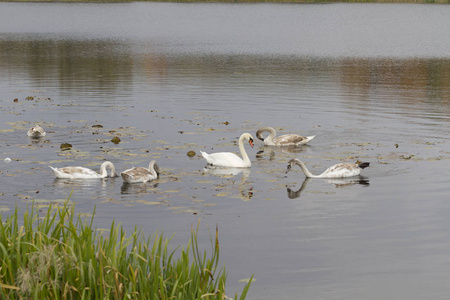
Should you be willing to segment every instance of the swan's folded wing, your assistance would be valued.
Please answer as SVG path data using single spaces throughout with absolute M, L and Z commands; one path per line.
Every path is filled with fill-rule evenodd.
M 242 167 L 243 163 L 243 160 L 237 155 L 233 153 L 229 152 L 222 152 L 209 154 L 202 152 L 203 157 L 204 157 L 209 164 L 217 166 L 228 167 Z
M 152 180 L 157 178 L 147 169 L 142 167 L 135 167 L 121 172 L 121 175 L 124 181 L 131 183 L 140 182 L 144 182 Z
M 328 168 L 321 176 L 321 177 L 328 178 L 339 178 L 355 176 L 360 174 L 360 170 L 361 170 L 356 164 L 346 163 L 341 163 Z
M 310 137 L 306 137 L 294 134 L 287 134 L 278 137 L 274 139 L 275 144 L 284 145 L 293 145 L 304 144 L 308 142 L 314 138 L 315 136 Z

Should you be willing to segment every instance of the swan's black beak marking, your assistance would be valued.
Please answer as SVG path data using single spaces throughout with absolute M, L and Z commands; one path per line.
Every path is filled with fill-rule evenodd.
M 291 167 L 291 166 L 289 163 L 285 172 L 286 173 L 288 173 L 290 171 Z
M 249 140 L 249 143 L 253 149 L 254 146 L 253 144 L 253 140 L 251 137 Z

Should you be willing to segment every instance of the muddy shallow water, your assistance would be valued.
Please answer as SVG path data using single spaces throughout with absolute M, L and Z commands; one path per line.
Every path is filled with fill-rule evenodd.
M 113 219 L 131 231 L 137 226 L 148 236 L 157 231 L 173 237 L 173 246 L 187 243 L 191 226 L 200 221 L 200 244 L 209 250 L 209 233 L 218 225 L 222 260 L 229 272 L 228 295 L 243 288 L 242 280 L 255 275 L 248 299 L 441 299 L 449 295 L 450 235 L 450 203 L 448 199 L 449 165 L 450 38 L 440 29 L 450 27 L 446 6 L 410 5 L 255 5 L 131 3 L 123 4 L 21 4 L 0 3 L 0 196 L 0 211 L 7 216 L 16 206 L 23 211 L 33 200 L 44 208 L 50 203 L 59 203 L 71 195 L 77 211 L 88 216 L 96 207 L 95 226 L 108 229 Z M 160 179 L 150 183 L 127 185 L 119 178 L 83 181 L 56 180 L 48 166 L 82 165 L 97 170 L 102 162 L 109 159 L 120 172 L 132 166 L 146 166 L 154 158 L 162 170 Z M 245 147 L 253 164 L 250 170 L 208 170 L 200 152 L 237 151 L 237 138 L 246 131 L 255 137 L 255 148 Z M 316 175 L 337 162 L 370 161 L 360 178 L 341 180 L 306 180 L 298 167 L 285 175 L 288 160 L 300 157 Z M 284 149 L 266 147 L 254 136 L 257 128 L 272 125 L 278 132 L 317 136 L 306 146 Z M 29 139 L 25 132 L 36 123 L 47 129 L 47 136 L 38 140 Z M 61 151 L 61 143 L 71 143 L 72 150 Z M 116 136 L 122 140 L 117 145 L 110 141 Z M 196 151 L 195 157 L 188 157 L 188 151 Z

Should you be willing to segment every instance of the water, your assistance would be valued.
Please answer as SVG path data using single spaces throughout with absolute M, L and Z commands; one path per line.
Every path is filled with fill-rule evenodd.
M 113 219 L 130 231 L 137 225 L 148 236 L 157 231 L 173 237 L 173 246 L 187 244 L 190 228 L 200 220 L 200 245 L 209 250 L 209 234 L 218 224 L 222 260 L 228 269 L 228 296 L 243 288 L 241 280 L 256 275 L 247 299 L 446 299 L 449 293 L 450 235 L 448 188 L 449 149 L 450 49 L 448 7 L 439 5 L 355 4 L 303 5 L 280 4 L 174 4 L 150 3 L 90 4 L 36 3 L 0 3 L 0 157 L 0 210 L 7 216 L 17 205 L 22 211 L 34 199 L 41 205 L 65 200 L 70 194 L 78 212 L 90 214 L 96 207 L 95 226 L 108 229 Z M 198 151 L 237 151 L 236 139 L 245 131 L 254 134 L 262 126 L 274 126 L 279 132 L 317 136 L 309 145 L 293 149 L 270 149 L 255 139 L 255 148 L 246 147 L 253 164 L 251 170 L 222 175 L 204 170 L 205 162 Z M 77 182 L 55 179 L 48 166 L 83 165 L 97 170 L 103 161 L 111 160 L 119 171 L 134 166 L 147 166 L 151 159 L 156 159 L 162 171 L 160 180 L 146 184 L 124 185 L 121 178 Z M 335 180 L 306 180 L 298 168 L 285 175 L 287 160 L 300 157 L 315 174 L 338 162 L 371 161 L 371 166 L 363 171 L 363 179 Z M 37 141 L 28 139 L 25 132 L 37 122 L 47 130 L 47 137 Z M 73 144 L 72 151 L 60 151 L 61 142 Z M 115 135 L 122 139 L 118 145 L 110 141 Z M 191 158 L 186 155 L 191 149 L 198 154 Z

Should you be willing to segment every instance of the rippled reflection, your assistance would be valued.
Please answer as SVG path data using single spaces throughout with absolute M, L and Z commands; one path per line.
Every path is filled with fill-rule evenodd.
M 343 188 L 358 184 L 364 186 L 369 186 L 369 180 L 367 177 L 359 175 L 359 176 L 350 177 L 346 178 L 322 179 L 317 180 L 322 180 L 332 185 L 336 188 Z M 288 198 L 292 199 L 299 198 L 301 194 L 306 188 L 309 182 L 314 179 L 306 177 L 299 189 L 295 190 L 287 186 L 286 185 Z
M 141 183 L 131 183 L 123 182 L 122 186 L 121 187 L 121 194 L 148 194 L 155 191 L 153 190 L 158 187 L 159 183 L 154 181 L 147 181 L 149 182 Z
M 250 168 L 230 168 L 222 167 L 208 166 L 203 169 L 206 173 L 207 173 L 218 176 L 225 176 L 227 177 L 232 176 L 236 176 L 242 173 L 242 179 L 244 180 L 248 178 L 250 176 L 251 170 Z
M 344 178 L 324 179 L 327 183 L 329 183 L 333 185 L 337 188 L 341 188 L 350 186 L 358 184 L 361 185 L 365 186 L 369 186 L 369 180 L 368 178 L 364 176 L 359 175 L 352 177 Z
M 298 190 L 294 190 L 287 186 L 286 185 L 287 190 L 287 194 L 289 199 L 292 199 L 299 198 L 301 194 L 306 188 L 307 184 L 313 179 L 310 178 L 305 178 L 305 179 L 302 184 Z

